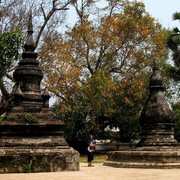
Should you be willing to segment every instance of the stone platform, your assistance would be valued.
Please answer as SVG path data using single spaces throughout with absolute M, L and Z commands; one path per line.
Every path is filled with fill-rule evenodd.
M 142 150 L 142 151 L 113 151 L 108 154 L 108 158 L 105 162 L 104 165 L 109 166 L 121 168 L 162 168 L 166 169 L 175 168 L 180 168 L 180 150 L 171 150 L 169 149 L 168 151 L 164 150 L 154 151 L 149 150 L 149 151 Z
M 0 148 L 0 173 L 17 173 L 38 172 L 49 172 L 70 171 L 75 171 L 79 170 L 79 154 L 73 149 L 64 147 L 64 149 L 61 147 L 56 147 L 54 148 L 33 148 L 35 149 L 29 148 Z
M 63 127 L 63 123 L 54 116 L 52 112 L 49 111 L 48 113 L 31 113 L 29 117 L 32 117 L 29 119 L 25 118 L 26 113 L 15 114 L 7 116 L 5 120 L 0 123 L 0 136 L 1 134 L 0 143 L 0 173 L 14 173 L 37 172 L 48 172 L 71 171 L 79 171 L 79 153 L 68 145 L 68 144 L 64 138 Z

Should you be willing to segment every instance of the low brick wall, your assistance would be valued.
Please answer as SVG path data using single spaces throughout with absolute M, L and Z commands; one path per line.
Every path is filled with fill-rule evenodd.
M 96 145 L 96 150 L 97 152 L 106 151 L 114 151 L 125 150 L 129 150 L 130 147 L 128 143 L 113 142 L 97 142 Z

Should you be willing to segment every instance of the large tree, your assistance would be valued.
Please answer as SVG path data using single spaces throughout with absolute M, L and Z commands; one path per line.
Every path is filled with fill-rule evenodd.
M 119 127 L 123 132 L 122 121 L 129 118 L 130 124 L 137 124 L 138 116 L 146 97 L 146 89 L 150 68 L 154 60 L 158 60 L 162 63 L 167 57 L 167 53 L 165 43 L 167 31 L 158 23 L 145 11 L 144 4 L 139 2 L 122 0 L 116 1 L 108 0 L 106 6 L 101 8 L 93 1 L 82 0 L 80 4 L 76 2 L 73 4 L 77 13 L 78 21 L 72 29 L 67 30 L 66 34 L 62 35 L 55 34 L 54 37 L 47 38 L 41 49 L 40 58 L 44 71 L 47 75 L 45 78 L 45 82 L 48 87 L 60 99 L 60 114 L 62 118 L 64 117 L 66 123 L 69 128 L 67 132 L 78 124 L 81 124 L 74 131 L 71 137 L 75 137 L 78 133 L 82 136 L 92 130 L 91 126 L 95 128 L 97 132 L 103 131 L 105 127 L 109 125 Z

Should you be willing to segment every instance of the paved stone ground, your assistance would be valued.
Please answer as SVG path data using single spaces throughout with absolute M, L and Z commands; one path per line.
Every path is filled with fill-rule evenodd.
M 180 178 L 180 170 L 178 169 L 144 169 L 124 168 L 116 168 L 105 166 L 101 164 L 97 164 L 96 163 L 94 167 L 87 167 L 87 164 L 81 162 L 80 167 L 80 171 L 70 172 L 64 172 L 44 173 L 34 173 L 14 174 L 0 174 L 0 180 L 179 180 Z

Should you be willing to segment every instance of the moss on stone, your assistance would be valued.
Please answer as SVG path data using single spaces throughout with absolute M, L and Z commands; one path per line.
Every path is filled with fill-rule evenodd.
M 33 123 L 37 123 L 38 120 L 36 116 L 32 114 L 28 113 L 29 114 L 23 114 L 25 115 L 20 114 L 12 115 L 14 116 L 9 116 L 8 119 L 16 122 L 24 122 Z

